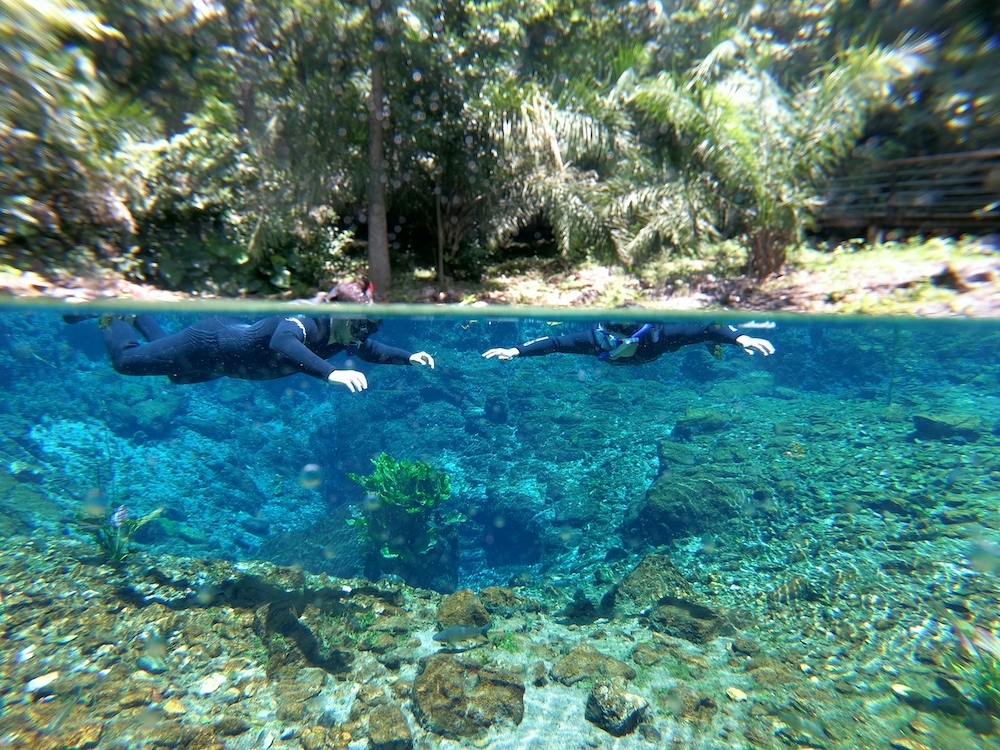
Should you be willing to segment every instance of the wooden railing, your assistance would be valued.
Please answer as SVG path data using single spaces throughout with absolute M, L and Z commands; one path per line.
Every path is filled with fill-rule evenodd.
M 831 228 L 880 230 L 898 228 L 920 231 L 939 230 L 960 232 L 993 231 L 1000 226 L 1000 148 L 964 153 L 873 162 L 869 169 L 833 180 L 827 193 L 825 205 L 818 210 L 818 222 L 821 227 Z

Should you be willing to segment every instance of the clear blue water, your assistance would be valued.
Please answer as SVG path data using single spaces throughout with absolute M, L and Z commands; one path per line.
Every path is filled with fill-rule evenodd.
M 502 585 L 543 601 L 554 612 L 587 599 L 613 632 L 615 612 L 600 607 L 607 594 L 650 553 L 667 554 L 706 606 L 756 613 L 742 624 L 748 637 L 800 644 L 804 663 L 812 645 L 833 637 L 762 621 L 760 612 L 814 606 L 828 618 L 823 632 L 836 633 L 838 621 L 873 633 L 887 680 L 906 681 L 907 670 L 934 672 L 914 656 L 932 635 L 940 650 L 954 647 L 944 607 L 985 625 L 997 616 L 994 578 L 1000 487 L 1000 324 L 992 322 L 713 316 L 733 325 L 772 320 L 775 328 L 743 330 L 771 340 L 777 353 L 764 359 L 727 346 L 720 361 L 702 345 L 689 346 L 642 367 L 614 367 L 590 357 L 561 354 L 506 362 L 482 359 L 482 351 L 587 327 L 594 320 L 552 311 L 537 317 L 491 317 L 492 310 L 427 310 L 417 318 L 386 312 L 377 341 L 435 356 L 436 369 L 370 365 L 340 354 L 333 364 L 366 372 L 370 388 L 355 394 L 302 375 L 261 383 L 225 379 L 196 385 L 118 375 L 107 361 L 97 320 L 66 326 L 56 310 L 18 305 L 0 313 L 0 452 L 5 475 L 0 510 L 7 542 L 79 539 L 79 558 L 88 566 L 102 563 L 91 535 L 76 521 L 82 513 L 126 508 L 133 520 L 160 507 L 163 515 L 136 532 L 134 548 L 119 573 L 138 570 L 164 555 L 235 561 L 261 560 L 339 578 L 402 579 L 440 593 Z M 451 493 L 428 523 L 448 541 L 428 571 L 371 552 L 348 519 L 364 517 L 372 498 L 349 474 L 367 476 L 382 453 L 396 459 L 424 463 L 450 477 Z M 171 308 L 156 313 L 172 332 L 204 316 Z M 672 510 L 650 500 L 665 487 L 679 491 Z M 891 623 L 888 642 L 871 624 L 881 618 Z M 897 723 L 915 710 L 899 705 Z

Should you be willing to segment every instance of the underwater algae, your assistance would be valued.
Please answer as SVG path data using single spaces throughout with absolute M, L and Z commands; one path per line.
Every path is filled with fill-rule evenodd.
M 721 362 L 702 347 L 688 347 L 641 368 L 619 368 L 568 354 L 500 364 L 478 356 L 491 347 L 545 335 L 555 327 L 537 320 L 387 319 L 379 335 L 394 344 L 432 352 L 437 369 L 364 366 L 371 387 L 355 395 L 297 377 L 266 383 L 229 381 L 183 386 L 114 374 L 104 357 L 96 327 L 65 326 L 49 311 L 5 312 L 0 319 L 2 435 L 0 618 L 5 646 L 0 688 L 5 707 L 0 734 L 10 747 L 433 747 L 456 743 L 481 747 L 984 747 L 994 743 L 994 721 L 982 680 L 990 665 L 962 648 L 963 622 L 986 645 L 997 624 L 998 366 L 991 354 L 1000 337 L 992 324 L 782 320 L 770 336 L 778 351 L 766 360 L 729 350 Z M 414 587 L 403 572 L 362 578 L 365 549 L 349 519 L 366 506 L 366 490 L 348 476 L 367 477 L 381 454 L 448 474 L 450 489 L 441 511 L 457 514 L 457 578 L 444 590 Z M 75 518 L 93 503 L 138 519 L 163 507 L 162 515 L 135 532 L 128 556 L 113 566 Z M 443 643 L 433 638 L 448 627 L 483 628 L 486 637 Z M 184 325 L 181 316 L 164 315 L 166 326 Z M 567 319 L 556 330 L 586 325 Z

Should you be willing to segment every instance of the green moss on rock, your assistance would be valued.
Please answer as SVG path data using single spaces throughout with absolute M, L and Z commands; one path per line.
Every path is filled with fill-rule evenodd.
M 663 474 L 655 480 L 642 501 L 636 506 L 631 514 L 631 525 L 639 535 L 655 543 L 662 543 L 681 537 L 705 533 L 716 529 L 729 521 L 738 513 L 741 503 L 741 497 L 733 487 L 721 480 L 701 478 L 678 478 L 669 474 Z

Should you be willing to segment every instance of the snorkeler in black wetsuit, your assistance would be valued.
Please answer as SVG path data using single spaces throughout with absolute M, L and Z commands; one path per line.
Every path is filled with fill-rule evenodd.
M 151 315 L 141 313 L 132 322 L 106 315 L 105 343 L 115 371 L 125 375 L 144 376 L 165 376 L 177 384 L 199 383 L 225 377 L 248 380 L 269 380 L 300 373 L 347 387 L 352 393 L 368 388 L 365 374 L 352 370 L 337 370 L 325 360 L 346 349 L 368 363 L 435 366 L 434 359 L 426 352 L 411 353 L 373 341 L 369 337 L 378 330 L 379 322 L 367 319 L 314 318 L 303 316 L 271 317 L 249 324 L 226 318 L 209 318 L 169 336 Z M 324 300 L 371 304 L 371 287 L 359 282 L 337 285 Z M 63 315 L 67 322 L 76 323 L 95 315 Z M 150 343 L 141 345 L 140 334 Z
M 105 340 L 113 366 L 119 374 L 139 376 L 167 376 L 173 383 L 188 384 L 228 377 L 247 380 L 269 380 L 299 373 L 346 386 L 353 392 L 367 389 L 367 381 L 363 373 L 351 370 L 337 370 L 325 360 L 342 351 L 349 350 L 365 361 L 380 364 L 434 365 L 434 359 L 424 351 L 414 354 L 373 341 L 368 337 L 378 330 L 377 322 L 361 319 L 315 318 L 301 316 L 271 317 L 249 324 L 222 318 L 209 318 L 172 335 L 166 334 L 151 315 L 138 315 L 133 324 L 114 317 L 106 330 Z M 150 342 L 145 345 L 140 344 L 140 333 Z
M 612 365 L 639 365 L 654 361 L 664 354 L 676 351 L 684 346 L 700 343 L 740 345 L 749 355 L 758 352 L 766 356 L 774 353 L 774 347 L 769 341 L 741 334 L 732 326 L 688 324 L 636 323 L 617 324 L 601 323 L 586 331 L 559 337 L 546 337 L 534 340 L 514 348 L 496 348 L 488 350 L 481 356 L 506 361 L 519 357 L 541 356 L 554 353 L 566 353 L 596 356 Z

